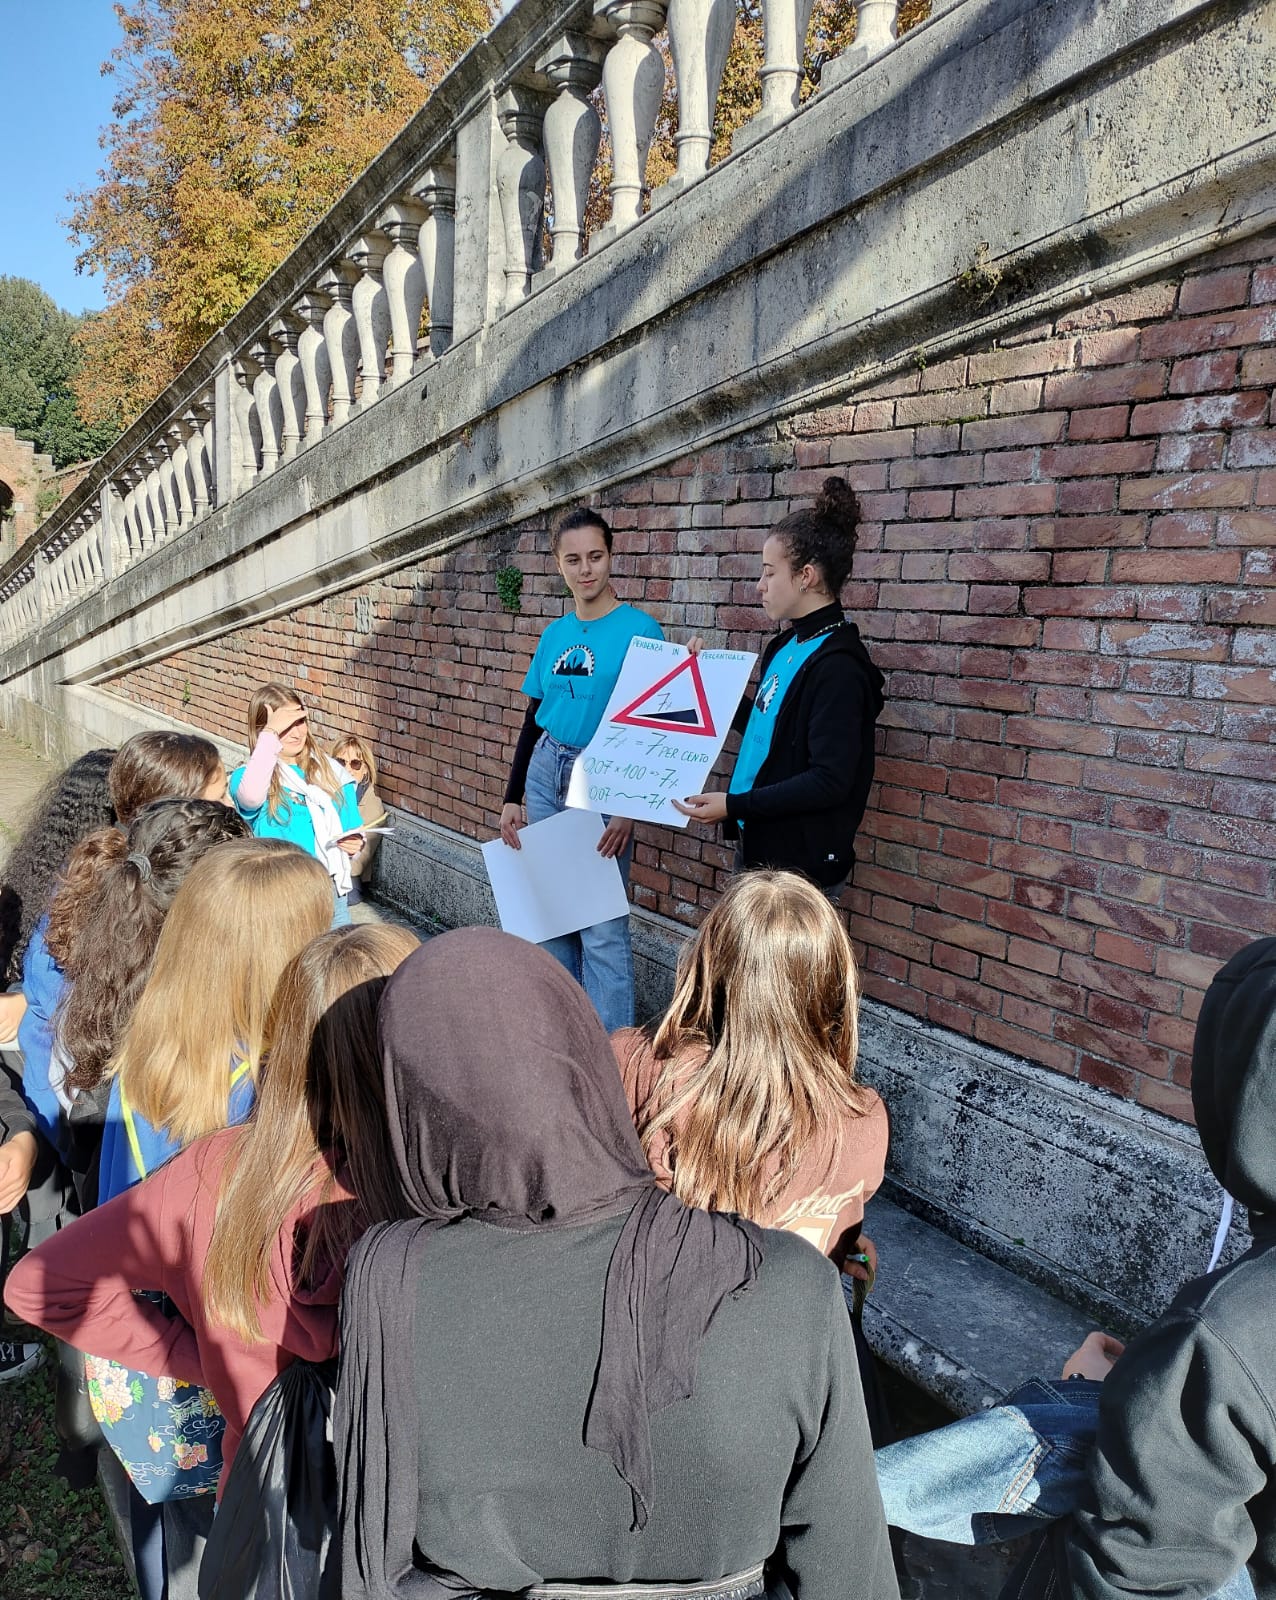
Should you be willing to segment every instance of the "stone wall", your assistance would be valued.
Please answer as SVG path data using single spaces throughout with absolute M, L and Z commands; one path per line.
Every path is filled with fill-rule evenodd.
M 1276 434 L 1270 407 L 1276 371 L 1276 240 L 1271 233 L 933 366 L 919 360 L 907 376 L 689 456 L 602 497 L 617 532 L 618 586 L 684 639 L 693 630 L 738 647 L 761 642 L 753 582 L 766 529 L 838 470 L 860 490 L 864 521 L 848 601 L 889 680 L 876 786 L 849 905 L 870 994 L 933 1023 L 1185 1118 L 1191 1033 L 1202 990 L 1221 960 L 1253 936 L 1275 932 L 1276 804 L 1271 751 L 1276 714 Z M 563 604 L 538 518 L 321 602 L 117 677 L 104 686 L 157 711 L 236 739 L 250 687 L 271 676 L 297 681 L 333 733 L 353 723 L 372 735 L 383 758 L 385 798 L 469 839 L 491 835 L 523 702 L 518 689 L 539 629 Z M 715 838 L 643 828 L 632 874 L 637 905 L 692 924 L 719 891 L 728 856 Z M 511 562 L 527 574 L 520 615 L 501 612 L 494 575 Z

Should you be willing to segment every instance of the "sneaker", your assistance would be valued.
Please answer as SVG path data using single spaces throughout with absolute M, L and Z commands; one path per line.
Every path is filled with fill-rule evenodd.
M 36 1343 L 21 1343 L 0 1341 L 0 1383 L 20 1379 L 40 1366 L 44 1358 L 43 1347 Z

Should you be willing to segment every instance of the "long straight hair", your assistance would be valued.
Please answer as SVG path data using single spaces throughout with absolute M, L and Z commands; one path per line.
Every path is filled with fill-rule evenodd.
M 72 895 L 73 906 L 60 925 L 66 953 L 54 952 L 70 982 L 56 1013 L 57 1040 L 70 1064 L 66 1082 L 76 1089 L 92 1090 L 100 1081 L 146 981 L 164 920 L 180 886 L 197 862 L 216 845 L 250 836 L 247 825 L 237 813 L 219 803 L 192 798 L 154 801 L 140 810 L 125 836 L 113 828 L 98 836 L 112 853 L 93 895 Z M 65 890 L 57 897 L 50 915 L 51 931 L 62 907 Z
M 340 928 L 317 938 L 289 963 L 279 982 L 267 1024 L 267 1060 L 255 1118 L 238 1131 L 222 1175 L 214 1229 L 206 1259 L 201 1292 L 209 1317 L 250 1343 L 261 1339 L 260 1306 L 269 1294 L 272 1262 L 280 1249 L 291 1272 L 296 1241 L 280 1237 L 290 1212 L 311 1193 L 315 1201 L 294 1278 L 307 1287 L 318 1271 L 344 1261 L 352 1244 L 370 1225 L 402 1214 L 389 1136 L 377 1042 L 377 1008 L 386 980 L 419 943 L 411 932 L 387 925 Z M 329 1205 L 336 1171 L 345 1166 L 356 1205 Z
M 131 1105 L 151 1124 L 182 1145 L 225 1126 L 231 1057 L 244 1059 L 255 1082 L 258 1077 L 264 1045 L 267 1010 L 281 971 L 298 951 L 330 925 L 333 907 L 331 881 L 317 859 L 281 840 L 249 839 L 227 842 L 203 857 L 187 876 L 174 899 L 158 941 L 150 975 L 110 1068 Z
M 826 1145 L 830 1170 L 837 1158 L 840 1132 L 849 1118 L 864 1114 L 872 1101 L 855 1079 L 859 993 L 854 956 L 846 930 L 824 894 L 791 872 L 754 871 L 734 880 L 702 925 L 679 965 L 672 1003 L 664 1017 L 646 1033 L 660 1068 L 646 1102 L 635 1110 L 638 1133 L 649 1158 L 656 1136 L 665 1131 L 674 1191 L 685 1203 L 765 1221 L 810 1151 Z
M 249 703 L 247 718 L 249 750 L 253 749 L 272 712 L 292 703 L 305 710 L 304 702 L 294 689 L 281 683 L 272 682 L 261 686 L 253 694 Z M 306 742 L 296 760 L 305 781 L 320 788 L 333 797 L 339 793 L 343 785 L 331 758 L 320 749 L 307 722 Z M 276 766 L 271 776 L 267 792 L 267 808 L 271 817 L 277 819 L 290 807 Z

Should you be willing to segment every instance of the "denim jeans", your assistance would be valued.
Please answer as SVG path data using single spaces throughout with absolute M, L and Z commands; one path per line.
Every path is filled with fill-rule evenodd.
M 888 1524 L 933 1539 L 968 1545 L 997 1543 L 1040 1531 L 1076 1509 L 1097 1432 L 1101 1383 L 1078 1379 L 1052 1381 L 1034 1377 L 1014 1391 L 1001 1404 L 937 1430 L 896 1443 L 874 1454 Z M 1060 1600 L 1052 1560 L 1043 1539 L 1037 1541 L 1003 1588 L 1001 1600 Z M 1210 1600 L 1253 1600 L 1253 1586 L 1242 1568 Z
M 543 943 L 543 947 L 582 985 L 609 1033 L 632 1025 L 634 1018 L 634 974 L 628 914 Z M 542 734 L 533 752 L 526 781 L 525 800 L 529 824 L 539 822 L 564 810 L 569 779 L 580 750 L 560 743 L 547 734 Z M 617 860 L 627 888 L 632 845 Z

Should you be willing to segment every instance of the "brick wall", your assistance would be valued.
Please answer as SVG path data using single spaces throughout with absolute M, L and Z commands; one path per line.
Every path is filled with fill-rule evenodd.
M 761 643 L 753 583 L 766 530 L 836 469 L 860 491 L 864 522 L 848 602 L 889 682 L 876 785 L 849 904 L 869 992 L 895 1006 L 1163 1110 L 1188 1117 L 1189 1051 L 1202 990 L 1221 961 L 1256 934 L 1275 933 L 1276 535 L 1276 241 L 1269 237 L 975 351 L 697 456 L 626 486 L 604 501 L 617 531 L 618 589 L 648 607 L 677 638 L 714 629 L 734 647 Z M 172 715 L 238 735 L 249 688 L 269 676 L 298 680 L 334 730 L 353 723 L 372 733 L 384 760 L 386 798 L 473 838 L 492 833 L 523 702 L 518 687 L 541 626 L 563 606 L 542 527 L 522 526 L 457 553 L 128 675 L 112 687 Z M 692 922 L 716 896 L 729 858 L 713 838 L 641 828 L 632 878 L 637 903 Z M 521 615 L 500 611 L 494 573 L 511 561 L 527 574 Z

